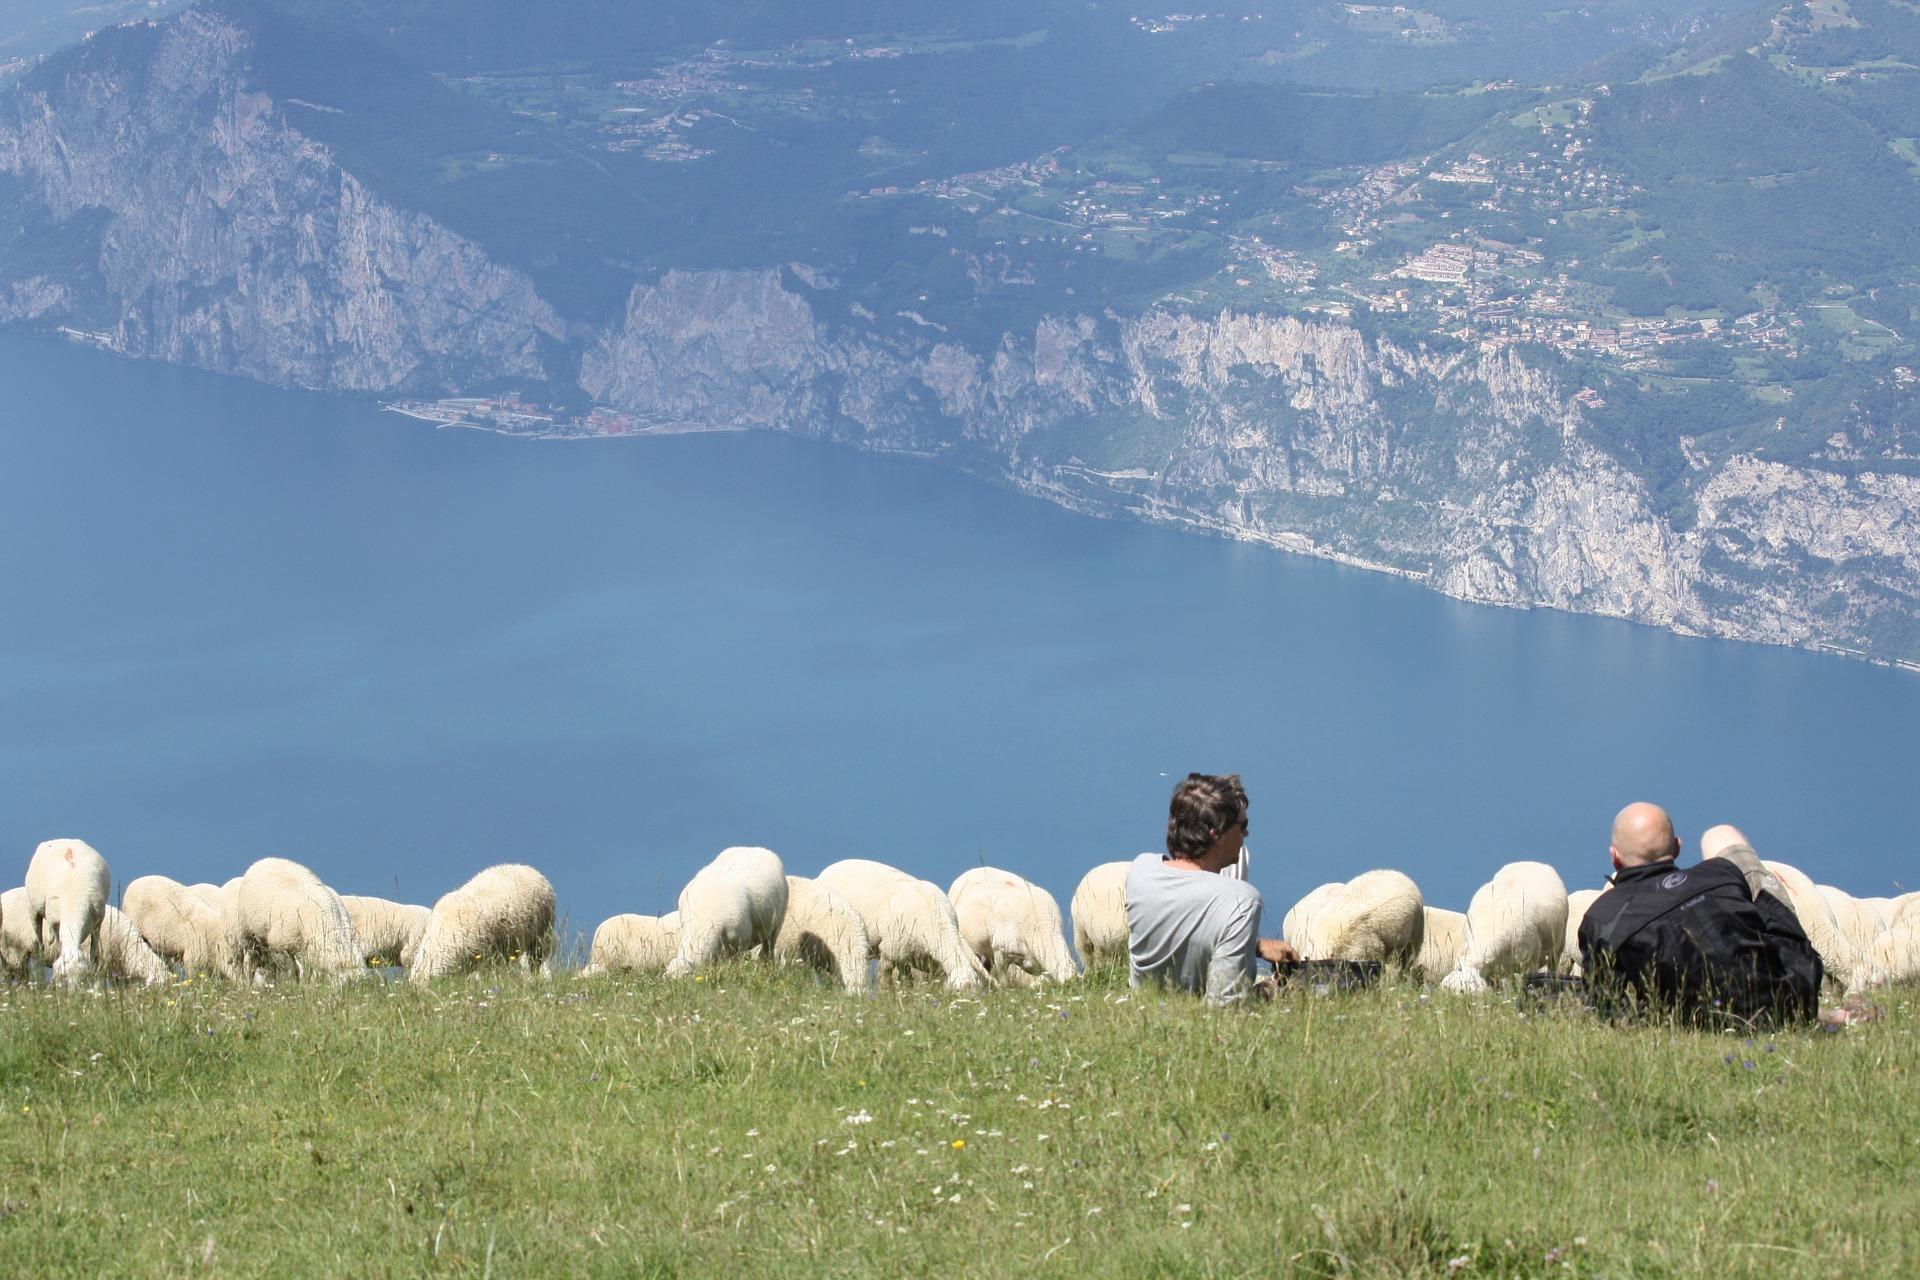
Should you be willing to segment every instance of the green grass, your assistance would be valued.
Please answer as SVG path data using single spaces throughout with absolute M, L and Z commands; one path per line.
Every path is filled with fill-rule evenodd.
M 1886 1021 L 1833 1036 L 1799 1032 L 1757 1040 L 1517 1012 L 1510 1001 L 1429 997 L 1401 985 L 1346 998 L 1297 995 L 1244 1012 L 1209 1012 L 1193 1001 L 1130 993 L 1108 975 L 1074 988 L 957 999 L 934 987 L 845 999 L 797 974 L 739 966 L 695 982 L 484 979 L 436 987 L 250 992 L 210 984 L 94 996 L 13 989 L 0 1003 L 0 1275 L 773 1275 L 1828 1276 L 1913 1274 L 1920 1260 L 1914 991 L 1892 993 Z

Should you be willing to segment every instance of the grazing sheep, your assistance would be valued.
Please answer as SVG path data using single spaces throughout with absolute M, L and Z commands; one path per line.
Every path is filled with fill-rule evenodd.
M 1762 863 L 1786 889 L 1789 902 L 1814 948 L 1820 956 L 1828 977 L 1848 992 L 1884 985 L 1886 981 L 1885 971 L 1875 964 L 1871 951 L 1862 952 L 1834 913 L 1832 905 L 1805 873 L 1788 864 L 1767 860 Z
M 1457 968 L 1440 982 L 1443 990 L 1458 993 L 1485 992 L 1493 981 L 1556 965 L 1564 948 L 1569 898 L 1562 879 L 1553 868 L 1541 862 L 1524 861 L 1506 864 L 1472 897 L 1467 914 L 1467 940 Z
M 1873 957 L 1874 963 L 1886 973 L 1889 981 L 1904 982 L 1920 978 L 1920 915 L 1910 915 L 1897 923 L 1878 938 Z
M 1816 883 L 1816 890 L 1826 902 L 1842 932 L 1857 951 L 1866 955 L 1872 955 L 1885 926 L 1879 915 L 1860 900 L 1833 886 Z
M 1126 961 L 1129 949 L 1129 934 L 1125 906 L 1125 879 L 1131 860 L 1102 863 L 1088 871 L 1081 880 L 1070 902 L 1075 948 L 1086 966 L 1113 959 Z
M 677 954 L 680 942 L 680 917 L 677 911 L 658 917 L 627 913 L 611 917 L 597 926 L 592 939 L 588 964 L 582 969 L 582 977 L 611 972 L 662 973 Z
M 1303 958 L 1311 958 L 1302 947 L 1302 940 L 1315 932 L 1315 923 L 1319 915 L 1345 892 L 1345 882 L 1327 882 L 1318 886 L 1302 897 L 1285 915 L 1282 922 L 1282 937 L 1299 951 Z
M 397 903 L 378 897 L 342 894 L 341 899 L 361 943 L 364 961 L 370 965 L 408 967 L 414 950 L 425 931 L 431 912 L 427 906 Z
M 666 970 L 667 977 L 685 976 L 724 957 L 742 955 L 759 948 L 761 956 L 769 959 L 786 910 L 788 889 L 783 863 L 772 851 L 757 847 L 729 847 L 696 873 L 679 895 L 678 908 L 681 921 L 680 948 Z
M 153 951 L 165 962 L 179 965 L 188 977 L 211 973 L 227 977 L 235 976 L 235 961 L 228 947 L 228 937 L 221 913 L 190 888 L 162 875 L 136 877 L 123 891 L 122 910 Z
M 1421 945 L 1414 967 L 1426 982 L 1438 982 L 1456 969 L 1466 944 L 1467 918 L 1465 913 L 1437 907 L 1423 907 L 1424 924 Z
M 416 982 L 461 974 L 489 961 L 517 960 L 523 971 L 551 976 L 551 954 L 554 946 L 555 894 L 548 879 L 534 868 L 521 864 L 501 864 L 483 870 L 435 902 L 424 933 L 415 945 L 408 969 L 408 981 Z
M 1604 890 L 1584 889 L 1568 894 L 1568 913 L 1564 936 L 1565 940 L 1561 963 L 1568 973 L 1579 977 L 1582 971 L 1582 958 L 1578 940 L 1578 931 L 1590 906 Z
M 1902 895 L 1894 900 L 1894 904 L 1888 915 L 1888 924 L 1890 928 L 1895 927 L 1906 921 L 1920 919 L 1920 890 Z
M 338 981 L 368 976 L 361 945 L 339 896 L 306 867 L 283 858 L 264 858 L 252 864 L 227 896 L 225 920 L 227 940 L 239 977 L 260 983 L 270 970 L 290 962 L 299 978 L 326 976 Z
M 218 912 L 223 912 L 226 899 L 226 891 L 222 886 L 204 882 L 200 882 L 185 886 L 186 890 Z
M 1393 870 L 1371 870 L 1347 882 L 1320 886 L 1294 907 L 1283 922 L 1283 933 L 1304 959 L 1362 961 L 1413 965 L 1419 956 L 1426 923 L 1420 890 L 1408 876 Z
M 26 889 L 21 886 L 0 893 L 0 967 L 8 978 L 23 979 L 29 976 L 32 964 L 38 960 L 40 949 L 38 936 L 34 928 L 31 908 Z
M 135 981 L 152 987 L 170 982 L 175 976 L 171 967 L 150 947 L 134 924 L 121 910 L 109 905 L 105 909 L 99 934 L 100 968 L 108 978 Z
M 895 868 L 871 860 L 849 859 L 827 866 L 816 881 L 849 902 L 859 914 L 868 932 L 871 955 L 879 959 L 883 976 L 898 977 L 916 969 L 939 969 L 949 989 L 970 990 L 990 985 L 989 975 L 961 936 L 953 904 L 935 884 L 912 877 Z
M 98 934 L 110 893 L 110 875 L 104 858 L 82 840 L 58 839 L 40 844 L 31 859 L 25 881 L 33 930 L 45 948 L 57 937 L 60 943 L 51 969 L 55 981 L 77 982 L 99 958 Z
M 993 976 L 1021 982 L 1029 975 L 1063 983 L 1079 977 L 1079 971 L 1069 950 L 1057 902 L 1048 891 L 1012 873 L 989 867 L 976 867 L 961 874 L 947 890 L 963 940 Z
M 1874 962 L 1871 952 L 1862 952 L 1854 943 L 1835 915 L 1830 903 L 1805 873 L 1787 864 L 1769 860 L 1762 863 L 1786 891 L 1787 901 L 1821 960 L 1828 979 L 1847 991 L 1861 990 L 1885 984 L 1886 974 Z
M 870 939 L 858 912 L 845 899 L 809 878 L 789 876 L 786 911 L 772 951 L 780 959 L 797 959 L 820 971 L 833 973 L 848 993 L 863 993 L 871 988 Z

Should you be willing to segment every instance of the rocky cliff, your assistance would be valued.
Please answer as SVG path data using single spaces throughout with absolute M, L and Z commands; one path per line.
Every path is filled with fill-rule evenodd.
M 38 72 L 0 106 L 0 320 L 99 331 L 115 349 L 294 386 L 340 390 L 460 390 L 508 377 L 573 382 L 592 398 L 664 425 L 782 430 L 873 448 L 930 454 L 1081 511 L 1136 516 L 1397 572 L 1463 599 L 1610 615 L 1684 631 L 1796 645 L 1838 645 L 1893 659 L 1920 660 L 1920 482 L 1901 475 L 1830 472 L 1737 456 L 1693 475 L 1686 516 L 1662 515 L 1641 478 L 1602 448 L 1550 366 L 1512 352 L 1401 346 L 1341 322 L 1229 311 L 1060 314 L 971 346 L 919 325 L 892 328 L 836 297 L 827 275 L 804 267 L 669 273 L 634 284 L 623 316 L 609 326 L 566 325 L 524 276 L 493 261 L 483 247 L 372 193 L 250 83 L 247 35 L 219 16 L 193 10 L 171 24 L 114 31 Z
M 595 342 L 582 363 L 582 385 L 598 398 L 643 414 L 717 427 L 742 422 L 874 447 L 941 454 L 1063 504 L 1099 514 L 1121 512 L 1399 572 L 1462 599 L 1623 617 L 1688 632 L 1795 645 L 1848 647 L 1891 658 L 1919 658 L 1910 625 L 1920 614 L 1920 483 L 1904 475 L 1835 474 L 1737 456 L 1699 480 L 1694 518 L 1683 526 L 1654 511 L 1645 483 L 1589 439 L 1581 408 L 1546 370 L 1511 351 L 1437 353 L 1372 339 L 1346 323 L 1228 312 L 1206 318 L 1157 310 L 1134 316 L 1054 316 L 986 351 L 836 328 L 816 320 L 801 277 L 771 271 L 677 274 L 635 288 L 624 323 Z
M 191 10 L 171 23 L 114 29 L 61 59 L 0 103 L 0 206 L 16 214 L 12 245 L 0 238 L 0 320 L 54 321 L 107 335 L 114 349 L 294 386 L 352 390 L 453 388 L 476 378 L 549 375 L 540 339 L 560 335 L 560 323 L 523 276 L 495 265 L 479 247 L 425 218 L 385 204 L 288 123 L 276 103 L 248 86 L 247 36 L 220 16 Z

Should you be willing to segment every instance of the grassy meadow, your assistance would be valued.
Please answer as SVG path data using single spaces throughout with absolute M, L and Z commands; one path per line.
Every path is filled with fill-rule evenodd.
M 679 984 L 644 978 L 527 980 L 512 972 L 421 989 L 391 983 L 249 991 L 207 982 L 96 994 L 0 989 L 0 1275 L 727 1275 L 1892 1276 L 1920 1273 L 1920 991 L 1892 991 L 1878 1024 L 1759 1038 L 1607 1026 L 1570 1012 L 1519 1011 L 1512 999 L 1447 998 L 1401 984 L 1346 996 L 1297 993 L 1246 1011 L 1210 1012 L 1191 1000 L 1133 993 L 1108 973 L 1069 989 L 1002 990 L 967 999 L 930 986 L 845 998 L 801 973 L 743 964 Z

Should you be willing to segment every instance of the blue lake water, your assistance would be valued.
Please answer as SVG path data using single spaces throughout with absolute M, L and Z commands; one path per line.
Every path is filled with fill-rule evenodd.
M 79 835 L 106 853 L 118 884 L 145 872 L 221 881 L 267 853 L 304 860 L 339 889 L 427 901 L 487 863 L 523 859 L 547 871 L 575 928 L 621 910 L 667 910 L 686 875 L 727 843 L 766 844 L 803 875 L 840 856 L 876 856 L 942 883 L 981 860 L 1027 873 L 1065 900 L 1086 866 L 1159 846 L 1171 783 L 1190 769 L 1242 772 L 1252 797 L 1250 848 L 1272 920 L 1312 885 L 1384 864 L 1411 872 L 1433 902 L 1458 908 L 1499 863 L 1524 856 L 1553 862 L 1575 888 L 1601 881 L 1610 815 L 1636 797 L 1667 803 L 1689 839 L 1719 820 L 1742 823 L 1763 850 L 1864 896 L 1920 885 L 1920 677 L 1829 657 L 1678 637 L 1610 620 L 1467 607 L 1398 580 L 1258 548 L 1074 515 L 931 465 L 754 433 L 563 445 L 436 430 L 356 400 L 289 393 L 14 335 L 0 337 L 0 843 L 20 871 L 39 839 Z

